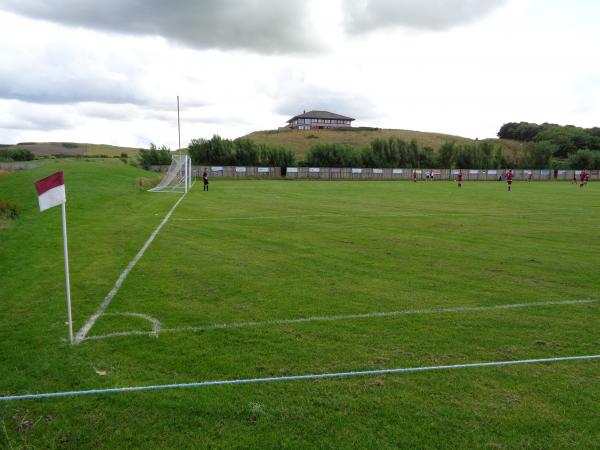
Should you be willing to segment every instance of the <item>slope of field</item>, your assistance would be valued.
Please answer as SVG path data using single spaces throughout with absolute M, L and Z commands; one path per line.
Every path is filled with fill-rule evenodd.
M 124 153 L 131 157 L 136 156 L 139 150 L 138 148 L 125 147 L 100 144 L 74 143 L 52 142 L 54 143 L 35 143 L 23 143 L 6 148 L 22 148 L 27 149 L 36 155 L 53 155 L 76 156 L 94 156 L 98 155 L 119 156 Z
M 139 191 L 134 180 L 147 173 L 114 161 L 82 162 L 49 161 L 42 168 L 0 176 L 0 198 L 20 202 L 24 214 L 14 225 L 0 230 L 0 396 L 211 380 L 225 380 L 600 354 L 600 260 L 597 233 L 600 208 L 597 183 L 584 190 L 566 183 L 516 183 L 510 194 L 503 183 L 466 183 L 460 191 L 450 182 L 211 181 L 209 193 L 196 187 L 184 198 L 82 343 L 67 345 L 59 209 L 38 213 L 32 181 L 63 167 L 67 186 L 75 330 L 79 329 L 97 309 L 123 271 L 180 196 L 173 194 L 153 194 Z M 600 439 L 599 360 L 305 381 L 300 381 L 0 402 L 0 443 L 7 447 L 94 448 L 374 448 L 593 448 Z M 161 331 L 152 337 L 149 317 L 161 323 Z
M 366 146 L 375 139 L 399 138 L 407 142 L 415 139 L 420 146 L 428 146 L 437 150 L 442 144 L 448 141 L 454 141 L 458 143 L 474 143 L 474 140 L 458 136 L 436 133 L 389 129 L 356 129 L 345 131 L 321 130 L 259 131 L 243 136 L 258 143 L 284 146 L 296 151 L 299 159 L 303 159 L 310 148 L 314 145 L 320 143 L 333 143 L 348 144 L 360 149 Z M 515 146 L 513 141 L 491 139 L 489 141 L 502 147 L 512 155 L 520 145 Z

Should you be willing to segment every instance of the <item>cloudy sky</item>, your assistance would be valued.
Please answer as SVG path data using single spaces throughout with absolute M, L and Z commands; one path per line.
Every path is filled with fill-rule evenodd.
M 307 0 L 300 2 L 269 0 L 0 0 L 0 144 L 27 141 L 70 141 L 146 147 L 150 142 L 177 147 L 176 95 L 181 97 L 182 145 L 194 138 L 219 135 L 234 138 L 255 130 L 274 129 L 302 110 L 323 109 L 357 118 L 355 125 L 442 132 L 476 138 L 493 137 L 502 124 L 509 121 L 551 122 L 587 126 L 600 126 L 600 26 L 600 3 L 596 0 Z

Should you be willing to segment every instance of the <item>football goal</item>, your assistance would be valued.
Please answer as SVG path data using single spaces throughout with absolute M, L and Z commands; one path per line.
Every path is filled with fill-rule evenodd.
M 187 192 L 192 185 L 192 167 L 191 158 L 187 155 L 173 155 L 170 167 L 164 175 L 159 184 L 155 187 L 149 190 L 149 192 Z

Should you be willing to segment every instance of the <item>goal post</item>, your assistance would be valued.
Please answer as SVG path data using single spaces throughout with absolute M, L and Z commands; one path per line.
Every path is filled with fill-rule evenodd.
M 149 192 L 178 192 L 187 193 L 191 185 L 191 174 L 192 170 L 191 159 L 188 155 L 178 155 L 174 154 L 172 157 L 171 165 L 157 186 L 149 190 Z

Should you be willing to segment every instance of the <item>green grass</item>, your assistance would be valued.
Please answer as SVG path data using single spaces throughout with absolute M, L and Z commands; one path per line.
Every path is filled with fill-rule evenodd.
M 419 146 L 437 149 L 446 142 L 454 141 L 460 144 L 475 144 L 475 140 L 458 136 L 439 133 L 394 129 L 378 129 L 374 130 L 357 128 L 347 131 L 323 130 L 311 130 L 257 131 L 244 136 L 260 144 L 277 145 L 292 149 L 296 152 L 298 161 L 304 159 L 310 148 L 316 144 L 327 143 L 337 143 L 350 145 L 359 149 L 366 147 L 375 139 L 399 138 L 409 143 L 414 138 Z M 512 156 L 521 148 L 522 144 L 515 141 L 500 139 L 487 139 L 491 142 L 505 149 Z
M 597 183 L 582 191 L 568 183 L 516 183 L 511 194 L 501 182 L 466 182 L 460 192 L 453 183 L 265 181 L 213 181 L 207 194 L 196 184 L 142 258 L 108 308 L 107 313 L 142 313 L 155 317 L 166 328 L 402 310 L 600 298 L 598 222 L 600 202 Z M 0 198 L 18 202 L 24 210 L 19 220 L 0 230 L 0 395 L 184 382 L 596 354 L 600 353 L 600 303 L 461 313 L 442 313 L 160 334 L 159 338 L 130 335 L 67 345 L 59 207 L 40 214 L 31 183 L 61 167 L 67 184 L 72 290 L 76 330 L 95 311 L 120 274 L 177 199 L 177 195 L 142 193 L 134 181 L 147 173 L 114 161 L 80 162 L 49 161 L 43 168 L 0 176 Z M 593 448 L 600 440 L 600 361 L 591 361 L 312 381 L 289 382 L 0 403 L 0 447 L 101 448 L 151 447 L 166 448 L 238 447 L 243 448 L 427 448 Z M 137 318 L 109 315 L 99 319 L 89 335 L 149 329 L 148 323 Z M 24 420 L 32 420 L 32 428 L 18 429 Z

